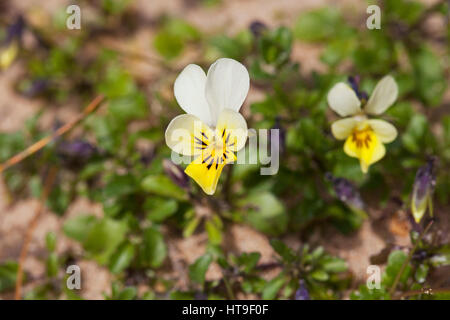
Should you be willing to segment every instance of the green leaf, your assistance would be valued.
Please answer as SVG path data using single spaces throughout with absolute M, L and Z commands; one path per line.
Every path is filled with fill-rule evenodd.
M 264 288 L 262 294 L 262 299 L 267 300 L 273 300 L 277 295 L 281 288 L 285 285 L 288 280 L 284 274 L 285 273 L 280 273 L 279 275 L 268 282 L 267 283 Z
M 246 208 L 247 214 L 245 218 L 247 222 L 257 229 L 270 235 L 278 235 L 284 232 L 287 228 L 288 218 L 282 203 L 272 194 L 268 192 L 253 193 L 239 203 L 241 206 Z
M 440 104 L 448 83 L 448 79 L 446 79 L 443 67 L 439 57 L 426 47 L 423 47 L 419 50 L 414 50 L 411 54 L 412 63 L 414 71 L 414 78 L 416 82 L 417 93 L 426 106 L 436 106 Z
M 128 121 L 134 119 L 141 119 L 147 116 L 148 112 L 148 107 L 146 99 L 144 94 L 140 92 L 134 92 L 133 94 L 112 99 L 109 102 L 109 109 L 108 109 L 112 116 L 113 116 L 121 121 Z
M 46 260 L 46 272 L 48 277 L 56 277 L 58 273 L 59 266 L 59 262 L 58 257 L 56 253 L 52 252 L 53 253 L 50 253 Z
M 46 235 L 46 246 L 47 250 L 51 252 L 55 250 L 56 246 L 56 234 L 53 232 L 48 232 Z
M 208 269 L 213 260 L 212 255 L 208 254 L 205 254 L 197 259 L 193 264 L 189 266 L 189 276 L 192 281 L 203 285 L 203 284 L 205 280 L 205 276 Z
M 418 153 L 422 151 L 422 147 L 424 143 L 424 138 L 427 131 L 428 125 L 427 119 L 424 115 L 420 114 L 415 114 L 411 119 L 408 126 L 406 130 L 402 136 L 402 141 L 405 148 L 409 151 L 414 153 Z
M 199 217 L 194 217 L 188 221 L 183 230 L 183 236 L 186 238 L 191 236 L 195 231 L 199 224 L 201 220 L 201 218 Z
M 417 268 L 414 276 L 417 282 L 420 283 L 424 283 L 426 280 L 428 274 L 429 268 L 430 267 L 426 264 L 420 264 Z
M 339 258 L 328 256 L 322 259 L 321 259 L 320 263 L 324 271 L 332 273 L 338 273 L 347 271 L 348 267 L 347 262 L 344 260 Z
M 125 239 L 125 235 L 128 229 L 128 227 L 125 221 L 119 221 L 108 218 L 104 218 L 99 220 L 90 228 L 89 232 L 83 242 L 83 246 L 89 253 L 93 254 L 95 259 L 101 264 L 105 264 L 109 258 L 115 251 L 121 242 Z
M 184 48 L 184 44 L 183 39 L 179 36 L 168 31 L 163 29 L 157 33 L 153 41 L 153 44 L 158 53 L 167 59 L 172 59 L 180 55 Z
M 407 258 L 407 254 L 400 250 L 397 250 L 390 253 L 388 260 L 387 266 L 384 274 L 382 278 L 383 286 L 390 287 L 393 283 L 403 264 Z M 407 265 L 403 272 L 399 282 L 401 283 L 405 283 L 409 277 L 411 272 L 411 265 Z
M 271 239 L 270 243 L 274 250 L 281 256 L 284 261 L 290 263 L 295 261 L 296 260 L 296 256 L 293 250 L 290 248 L 280 240 L 276 239 Z
M 314 271 L 309 275 L 315 280 L 320 281 L 327 281 L 329 278 L 329 276 L 327 272 L 319 269 Z
M 341 17 L 339 11 L 334 8 L 329 7 L 314 10 L 301 14 L 296 23 L 294 29 L 294 33 L 297 38 L 307 41 L 320 41 L 330 39 L 337 36 L 338 34 L 343 32 L 347 28 Z
M 238 258 L 239 265 L 244 267 L 244 273 L 250 273 L 256 266 L 261 256 L 261 254 L 257 252 L 253 252 L 249 253 L 245 253 L 241 254 Z
M 133 260 L 135 253 L 135 247 L 130 243 L 123 243 L 112 256 L 110 260 L 109 267 L 112 273 L 117 274 L 121 272 L 126 269 L 130 265 L 132 260 Z
M 8 290 L 14 288 L 16 280 L 16 277 L 18 266 L 17 262 L 13 261 L 7 261 L 1 264 L 0 265 L 0 293 Z
M 277 29 L 266 34 L 261 38 L 259 42 L 259 46 L 262 56 L 266 63 L 270 64 L 274 64 L 279 66 L 288 61 L 291 51 L 293 37 L 291 32 L 288 28 L 282 27 L 277 28 Z
M 147 219 L 154 222 L 161 222 L 171 216 L 177 211 L 178 207 L 178 203 L 176 200 L 153 197 L 147 199 L 144 204 L 145 210 L 148 211 L 147 215 Z
M 179 19 L 169 19 L 165 27 L 166 30 L 173 35 L 180 37 L 183 41 L 190 41 L 197 40 L 199 39 L 201 35 L 198 29 L 194 27 L 194 26 L 183 20 Z
M 224 35 L 220 35 L 212 37 L 210 41 L 210 45 L 214 48 L 219 51 L 220 55 L 238 60 L 242 60 L 247 55 L 251 48 L 252 41 L 252 37 L 248 30 L 240 33 L 235 37 L 232 38 Z
M 141 184 L 144 191 L 150 192 L 157 195 L 163 196 L 170 197 L 180 200 L 186 200 L 186 192 L 181 188 L 176 185 L 167 177 L 163 175 L 150 175 L 143 179 L 142 184 Z
M 63 226 L 63 230 L 65 235 L 82 243 L 87 237 L 91 229 L 95 224 L 97 220 L 96 216 L 90 215 L 82 215 L 75 217 L 66 221 Z
M 116 299 L 119 300 L 133 300 L 137 295 L 137 289 L 134 287 L 126 287 L 128 288 L 123 289 L 117 297 Z
M 153 227 L 150 227 L 144 231 L 142 242 L 140 248 L 140 259 L 141 263 L 145 266 L 149 266 L 153 268 L 157 268 L 161 266 L 165 259 L 167 254 L 167 249 L 164 240 L 163 236 L 160 231 Z
M 221 227 L 222 229 L 222 223 L 219 217 L 218 216 L 214 216 L 211 220 L 207 220 L 205 223 L 205 228 L 208 234 L 208 237 L 211 244 L 219 245 L 222 241 L 222 232 Z

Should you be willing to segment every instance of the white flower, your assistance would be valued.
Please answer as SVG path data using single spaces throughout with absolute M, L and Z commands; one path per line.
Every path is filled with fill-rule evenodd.
M 385 148 L 383 143 L 389 143 L 396 139 L 397 133 L 396 128 L 391 124 L 383 120 L 377 119 L 369 119 L 366 115 L 380 115 L 390 107 L 398 97 L 398 87 L 393 77 L 386 76 L 379 81 L 369 99 L 362 109 L 360 100 L 353 89 L 345 83 L 341 82 L 335 85 L 328 94 L 328 102 L 330 107 L 344 119 L 338 120 L 333 123 L 331 128 L 332 132 L 336 139 L 345 140 L 344 151 L 349 156 L 359 158 L 361 169 L 366 174 L 370 165 L 380 160 L 385 154 Z
M 232 59 L 224 58 L 218 60 L 210 66 L 207 74 L 197 65 L 191 64 L 184 68 L 175 81 L 174 88 L 175 97 L 180 106 L 187 114 L 180 115 L 174 118 L 167 127 L 165 135 L 166 143 L 171 149 L 184 155 L 196 156 L 195 160 L 186 168 L 185 172 L 200 185 L 204 192 L 210 195 L 214 193 L 222 170 L 225 165 L 236 160 L 235 153 L 244 147 L 247 137 L 247 123 L 238 111 L 242 105 L 248 93 L 250 80 L 247 69 L 240 63 Z

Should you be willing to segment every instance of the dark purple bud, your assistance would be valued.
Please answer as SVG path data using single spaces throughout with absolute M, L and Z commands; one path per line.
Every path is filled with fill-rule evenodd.
M 75 140 L 73 141 L 62 141 L 58 144 L 57 149 L 57 154 L 67 166 L 72 166 L 76 167 L 84 165 L 88 161 L 95 155 L 99 153 L 97 148 L 88 142 L 81 140 Z
M 163 168 L 165 172 L 171 179 L 174 183 L 181 187 L 185 189 L 188 189 L 189 185 L 189 178 L 185 173 L 182 168 L 171 161 L 172 160 L 165 159 L 163 161 Z
M 422 249 L 423 250 L 418 250 L 413 254 L 412 259 L 417 261 L 421 261 L 425 260 L 428 256 L 428 252 L 427 251 Z
M 297 291 L 295 293 L 295 300 L 310 300 L 310 296 L 303 279 L 300 279 L 299 282 L 299 287 Z
M 208 295 L 206 293 L 202 292 L 196 291 L 194 295 L 194 300 L 208 300 Z
M 10 44 L 13 40 L 18 40 L 20 42 L 23 31 L 25 24 L 24 20 L 22 16 L 18 16 L 15 22 L 11 25 L 9 27 L 7 31 L 7 35 L 3 44 L 4 45 L 6 46 Z
M 26 97 L 30 98 L 34 97 L 38 95 L 48 88 L 48 80 L 44 79 L 36 79 L 38 80 L 34 80 L 29 87 L 25 89 L 23 93 Z
M 348 81 L 353 90 L 359 99 L 364 102 L 367 102 L 368 98 L 368 94 L 365 92 L 360 90 L 360 77 L 358 76 L 350 76 L 349 78 L 348 76 Z
M 255 38 L 257 38 L 261 36 L 266 29 L 267 31 L 267 26 L 263 23 L 259 21 L 255 21 L 251 23 L 249 28 Z
M 425 213 L 427 208 L 431 208 L 431 196 L 434 190 L 436 182 L 436 159 L 437 158 L 433 157 L 423 166 L 418 169 L 415 179 L 413 187 L 413 193 L 412 197 L 411 210 L 416 223 L 419 223 Z
M 140 161 L 146 166 L 150 165 L 150 164 L 154 158 L 155 154 L 155 150 L 153 148 L 149 148 L 151 149 L 146 150 L 141 153 Z
M 344 178 L 338 178 L 334 177 L 331 173 L 326 173 L 325 178 L 331 182 L 332 182 L 333 188 L 339 200 L 345 203 L 352 208 L 362 210 L 364 210 L 364 203 L 359 192 L 355 186 L 348 180 Z
M 360 97 L 360 100 L 367 102 L 369 98 L 368 94 L 366 93 L 368 92 L 362 91 L 360 93 L 359 99 Z

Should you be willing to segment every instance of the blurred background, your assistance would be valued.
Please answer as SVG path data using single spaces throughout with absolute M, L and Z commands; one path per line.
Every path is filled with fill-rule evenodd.
M 450 297 L 450 225 L 449 210 L 450 175 L 449 6 L 448 1 L 401 1 L 195 0 L 172 0 L 18 1 L 0 0 L 0 164 L 65 124 L 80 120 L 69 133 L 55 138 L 47 146 L 2 171 L 0 187 L 0 298 L 53 299 L 390 299 L 444 299 Z M 164 131 L 172 117 L 182 113 L 173 96 L 173 80 L 189 62 L 206 68 L 220 56 L 240 60 L 250 71 L 251 89 L 241 111 L 252 128 L 280 128 L 281 166 L 276 176 L 260 176 L 260 164 L 226 166 L 215 195 L 209 198 L 170 161 L 170 151 L 164 142 Z M 327 106 L 326 95 L 333 84 L 354 76 L 361 89 L 370 94 L 378 80 L 388 73 L 394 76 L 400 88 L 399 98 L 384 116 L 400 131 L 397 140 L 387 146 L 386 156 L 363 175 L 356 159 L 347 157 L 330 132 L 330 123 L 338 118 Z M 412 218 L 410 207 L 418 168 L 426 171 L 428 179 L 422 179 L 420 200 L 430 209 L 417 225 Z M 381 266 L 382 289 L 371 291 L 365 286 L 368 265 Z M 369 30 L 366 26 L 368 4 L 378 4 L 381 9 L 381 30 Z M 73 3 L 81 8 L 81 30 L 68 30 L 66 8 Z M 74 264 L 81 268 L 81 290 L 68 290 L 66 267 Z M 100 93 L 106 97 L 97 110 L 79 118 L 85 107 Z

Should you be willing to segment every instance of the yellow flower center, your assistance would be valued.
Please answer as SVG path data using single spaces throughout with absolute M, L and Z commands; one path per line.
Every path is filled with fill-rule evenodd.
M 365 128 L 367 129 L 361 130 L 354 130 L 351 136 L 352 141 L 356 146 L 357 149 L 365 148 L 370 149 L 371 143 L 373 140 L 374 133 L 370 127 Z
M 212 194 L 215 189 L 223 167 L 228 163 L 236 160 L 236 155 L 230 148 L 235 145 L 236 141 L 231 136 L 231 134 L 225 127 L 221 132 L 210 137 L 202 130 L 198 135 L 194 136 L 195 148 L 202 150 L 202 153 L 186 168 L 185 172 L 199 184 L 207 194 Z
M 377 161 L 383 157 L 385 153 L 385 148 L 371 127 L 366 125 L 367 126 L 356 128 L 354 129 L 347 139 L 344 146 L 344 150 L 347 155 L 358 158 L 360 161 L 361 168 L 363 172 L 367 172 L 369 166 Z

